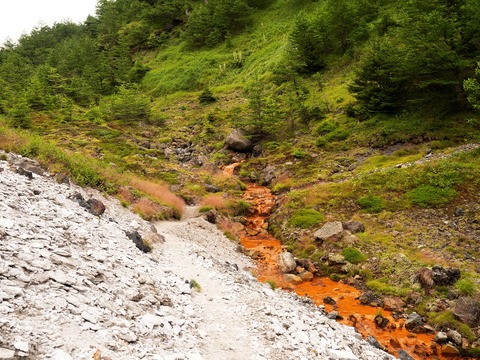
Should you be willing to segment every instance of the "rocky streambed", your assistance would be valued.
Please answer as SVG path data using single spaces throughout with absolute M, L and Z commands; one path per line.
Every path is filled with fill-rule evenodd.
M 59 184 L 32 162 L 9 153 L 6 160 L 0 160 L 0 359 L 220 359 L 389 359 L 393 357 L 371 346 L 351 327 L 347 327 L 327 318 L 310 300 L 291 293 L 274 291 L 251 276 L 251 260 L 239 253 L 235 244 L 226 239 L 214 226 L 201 219 L 152 224 L 144 221 L 121 206 L 117 200 L 105 198 L 93 190 L 79 188 L 66 182 Z M 144 239 L 153 245 L 153 251 L 141 246 Z

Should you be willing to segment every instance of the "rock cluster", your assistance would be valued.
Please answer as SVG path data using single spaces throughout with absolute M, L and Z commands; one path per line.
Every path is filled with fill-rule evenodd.
M 151 225 L 121 206 L 118 201 L 104 198 L 96 192 L 54 182 L 47 174 L 28 177 L 12 171 L 12 166 L 4 160 L 0 163 L 0 359 L 52 359 L 57 360 L 80 359 L 203 359 L 226 358 L 267 359 L 389 359 L 393 357 L 371 346 L 353 329 L 327 319 L 320 310 L 311 303 L 292 294 L 274 291 L 259 283 L 243 268 L 250 261 L 235 250 L 235 244 L 229 242 L 214 226 L 201 219 L 192 219 L 182 223 L 160 223 L 156 226 L 165 238 L 165 243 L 154 244 L 153 251 L 144 254 L 130 238 L 154 232 Z M 94 198 L 106 206 L 103 214 L 95 215 L 75 201 L 78 192 L 83 198 Z

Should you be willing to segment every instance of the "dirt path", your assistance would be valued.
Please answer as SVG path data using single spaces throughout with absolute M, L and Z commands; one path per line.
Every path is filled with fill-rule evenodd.
M 253 266 L 246 261 L 240 261 L 237 257 L 233 258 L 231 253 L 235 251 L 233 244 L 216 243 L 219 235 L 215 228 L 211 228 L 200 220 L 191 219 L 180 222 L 163 222 L 155 224 L 160 233 L 164 234 L 166 240 L 162 250 L 165 257 L 172 259 L 172 271 L 188 280 L 195 280 L 202 289 L 194 295 L 196 304 L 195 315 L 201 318 L 199 332 L 202 336 L 199 346 L 203 357 L 207 359 L 260 359 L 264 357 L 259 354 L 258 341 L 251 332 L 252 306 L 254 302 L 249 293 L 242 290 L 242 278 L 235 279 L 236 266 Z M 193 230 L 192 224 L 198 228 Z

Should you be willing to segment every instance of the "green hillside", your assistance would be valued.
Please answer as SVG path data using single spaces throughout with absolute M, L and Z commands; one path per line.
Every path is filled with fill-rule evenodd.
M 0 51 L 0 148 L 37 158 L 54 173 L 67 175 L 78 184 L 96 187 L 113 195 L 147 219 L 179 218 L 185 204 L 200 205 L 236 221 L 249 209 L 240 197 L 246 181 L 267 185 L 279 197 L 268 227 L 297 257 L 310 258 L 325 275 L 341 281 L 357 275 L 361 286 L 379 293 L 401 296 L 411 308 L 428 318 L 438 329 L 455 328 L 471 343 L 463 352 L 477 352 L 479 318 L 469 324 L 454 316 L 452 299 L 467 296 L 480 308 L 478 265 L 480 228 L 480 68 L 480 1 L 413 0 L 402 2 L 390 0 L 191 0 L 98 0 L 97 11 L 82 24 L 63 23 L 38 28 L 15 44 L 5 43 Z M 364 222 L 366 228 L 353 244 L 318 244 L 312 236 L 325 222 L 353 220 Z M 425 289 L 409 282 L 417 270 L 436 265 L 461 269 L 462 278 L 453 284 Z M 224 144 L 228 134 L 239 127 L 257 147 L 255 156 L 229 150 Z M 347 271 L 325 265 L 323 259 L 329 252 L 362 255 Z M 237 178 L 226 177 L 219 168 L 242 159 Z M 214 186 L 223 196 L 212 195 L 208 189 Z M 434 306 L 439 300 L 449 304 L 443 308 Z

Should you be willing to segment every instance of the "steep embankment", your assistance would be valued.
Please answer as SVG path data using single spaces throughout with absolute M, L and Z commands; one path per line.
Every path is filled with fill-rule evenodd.
M 32 174 L 23 168 L 42 173 L 32 163 L 9 154 L 9 161 L 0 161 L 0 283 L 0 358 L 5 359 L 93 359 L 285 359 L 314 358 L 349 359 L 383 359 L 392 357 L 366 344 L 354 330 L 327 319 L 312 303 L 287 293 L 274 291 L 256 281 L 246 269 L 252 264 L 214 226 L 201 219 L 192 219 L 177 223 L 160 223 L 156 225 L 165 237 L 165 242 L 152 226 L 120 206 L 117 200 L 104 199 L 100 194 L 71 185 L 55 183 L 49 176 Z M 127 231 L 131 236 L 137 231 L 145 238 L 157 242 L 152 253 L 142 253 L 127 236 Z M 103 215 L 93 215 L 78 203 L 93 196 L 107 206 Z M 201 285 L 200 293 L 194 288 L 196 284 Z

